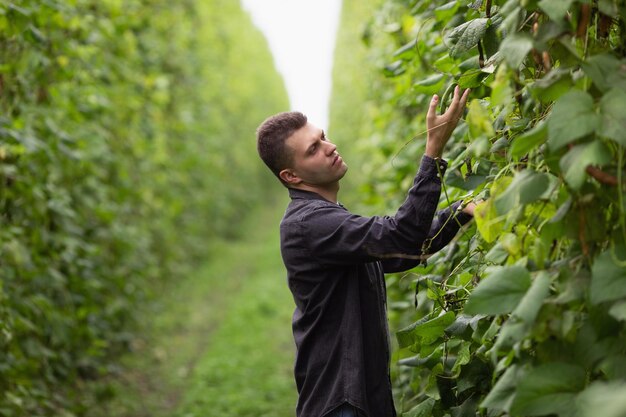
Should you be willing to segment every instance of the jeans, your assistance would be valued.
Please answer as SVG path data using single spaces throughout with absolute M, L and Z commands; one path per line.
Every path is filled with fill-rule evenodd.
M 358 409 L 347 403 L 345 403 L 334 410 L 330 413 L 324 417 L 358 417 L 362 416 Z

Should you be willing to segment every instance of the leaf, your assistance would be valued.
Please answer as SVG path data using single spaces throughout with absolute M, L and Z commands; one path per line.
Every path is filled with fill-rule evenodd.
M 533 41 L 529 34 L 522 32 L 516 32 L 504 38 L 500 46 L 499 52 L 502 58 L 512 69 L 517 69 L 522 63 L 527 55 L 533 47 Z
M 599 134 L 615 141 L 623 146 L 626 146 L 626 91 L 618 89 L 613 89 L 603 96 L 600 102 L 600 109 L 602 121 L 599 127 Z
M 496 210 L 494 201 L 491 199 L 478 203 L 475 208 L 474 217 L 479 233 L 486 242 L 490 243 L 496 240 L 502 231 L 503 225 L 503 220 L 498 219 L 498 215 Z
M 532 203 L 541 198 L 548 188 L 550 183 L 548 175 L 544 173 L 540 173 L 530 170 L 525 170 L 515 174 L 514 179 L 503 194 L 496 196 L 495 202 L 498 213 L 505 214 L 509 212 L 516 206 Z
M 573 83 L 570 69 L 554 68 L 542 78 L 531 84 L 529 86 L 531 93 L 536 99 L 543 103 L 550 104 L 558 99 L 572 89 Z
M 496 349 L 507 349 L 527 337 L 545 300 L 549 294 L 551 281 L 549 276 L 545 271 L 541 271 L 533 281 L 531 286 L 502 328 L 498 337 L 496 344 Z
M 560 20 L 564 18 L 568 10 L 571 6 L 574 0 L 561 0 L 557 1 L 551 0 L 541 0 L 537 5 L 548 15 L 550 19 L 556 21 Z
M 610 248 L 601 253 L 595 260 L 592 266 L 592 276 L 590 292 L 591 300 L 592 304 L 598 304 L 607 301 L 617 300 L 626 297 L 626 267 L 623 262 L 626 262 L 626 251 L 623 247 L 614 249 Z
M 517 159 L 527 154 L 531 150 L 536 148 L 547 140 L 547 124 L 543 122 L 539 122 L 531 129 L 525 132 L 513 140 L 510 153 L 513 158 Z
M 551 282 L 550 277 L 546 271 L 540 271 L 535 278 L 530 288 L 511 315 L 520 319 L 528 325 L 532 325 L 534 323 L 538 313 L 545 299 L 549 295 L 549 291 Z
M 511 365 L 497 381 L 489 393 L 482 402 L 480 406 L 493 410 L 505 411 L 509 411 L 514 398 L 518 382 L 524 373 L 523 368 L 517 365 Z
M 564 179 L 573 189 L 577 190 L 581 188 L 587 177 L 586 168 L 590 165 L 603 165 L 611 161 L 611 153 L 607 146 L 600 140 L 594 140 L 593 142 L 575 146 L 565 155 L 561 158 L 560 163 L 561 170 L 564 172 Z
M 470 340 L 472 332 L 477 328 L 478 322 L 485 316 L 481 315 L 471 316 L 462 314 L 457 316 L 454 322 L 449 326 L 445 330 L 446 335 L 459 338 L 462 338 L 466 340 Z
M 450 49 L 449 53 L 451 57 L 457 57 L 475 46 L 485 33 L 489 19 L 487 18 L 476 18 L 465 23 L 455 28 L 448 36 L 448 41 L 454 45 Z
M 612 86 L 611 80 L 611 76 L 618 73 L 621 64 L 619 60 L 613 56 L 608 54 L 599 54 L 591 57 L 581 64 L 584 71 L 591 79 L 598 89 L 604 92 L 610 91 Z
M 529 370 L 519 381 L 516 394 L 511 406 L 510 412 L 515 415 L 536 416 L 551 414 L 560 414 L 564 416 L 574 416 L 574 404 L 576 393 L 582 390 L 585 384 L 586 374 L 583 368 L 577 365 L 566 363 L 552 362 L 554 363 L 545 363 Z
M 406 413 L 403 414 L 402 417 L 431 417 L 433 408 L 435 405 L 436 401 L 433 397 L 429 397 L 423 401 L 419 404 Z
M 492 120 L 488 110 L 482 105 L 480 100 L 475 99 L 470 102 L 466 121 L 469 127 L 470 135 L 474 138 L 484 135 L 488 138 L 493 137 L 495 134 L 492 123 Z
M 460 3 L 458 0 L 454 0 L 436 8 L 435 8 L 434 12 L 436 17 L 438 21 L 445 21 L 451 18 L 457 11 L 459 9 Z
M 596 381 L 592 383 L 583 391 L 578 396 L 576 403 L 579 413 L 579 417 L 624 417 L 626 414 L 626 384 L 623 380 L 619 381 L 604 382 Z
M 401 59 L 405 59 L 410 60 L 416 53 L 416 46 L 417 42 L 416 39 L 411 40 L 411 41 L 404 45 L 396 51 L 394 52 L 393 56 Z
M 474 69 L 464 72 L 460 77 L 458 83 L 459 87 L 464 89 L 467 88 L 474 88 L 480 86 L 482 82 L 485 78 L 490 75 L 486 73 L 479 69 Z
M 593 98 L 588 93 L 578 90 L 573 90 L 560 98 L 555 104 L 553 110 L 548 119 L 548 134 L 549 132 L 548 144 L 552 150 L 556 150 L 570 143 L 595 131 L 598 127 L 599 123 L 599 119 L 594 110 Z
M 418 345 L 425 344 L 429 344 L 435 341 L 440 337 L 444 335 L 444 331 L 448 326 L 454 322 L 455 314 L 451 311 L 428 321 L 428 317 L 418 321 L 407 327 L 398 331 L 396 335 L 400 348 L 407 347 L 413 345 Z
M 612 316 L 616 319 L 622 321 L 626 321 L 626 301 L 622 301 L 615 304 L 610 308 L 609 313 Z
M 434 74 L 426 78 L 415 83 L 412 88 L 416 93 L 429 94 L 433 94 L 438 92 L 445 82 L 444 74 Z
M 616 0 L 598 0 L 598 6 L 599 10 L 603 13 L 614 18 L 619 18 L 619 7 Z
M 467 314 L 483 314 L 492 315 L 509 313 L 514 310 L 527 292 L 531 285 L 530 273 L 522 266 L 516 265 L 508 267 L 501 267 L 481 281 L 473 291 L 465 305 L 464 312 Z

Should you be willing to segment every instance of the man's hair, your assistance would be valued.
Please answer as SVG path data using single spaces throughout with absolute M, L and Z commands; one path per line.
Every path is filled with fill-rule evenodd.
M 288 185 L 280 178 L 280 172 L 285 169 L 291 166 L 293 156 L 292 152 L 286 145 L 286 140 L 296 131 L 305 126 L 307 122 L 307 118 L 303 113 L 295 112 L 285 112 L 279 113 L 268 118 L 261 124 L 257 130 L 257 148 L 259 155 L 263 161 L 282 183 L 286 186 Z

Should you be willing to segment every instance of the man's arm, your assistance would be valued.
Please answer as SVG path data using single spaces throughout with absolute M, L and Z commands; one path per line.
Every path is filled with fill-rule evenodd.
M 426 261 L 427 257 L 445 247 L 457 234 L 461 226 L 470 221 L 473 217 L 473 202 L 469 210 L 467 206 L 459 210 L 462 201 L 454 202 L 450 207 L 437 212 L 432 222 L 429 235 L 422 246 L 421 256 L 415 257 L 387 259 L 382 261 L 384 273 L 402 272 L 413 268 Z
M 475 204 L 471 202 L 459 212 L 456 212 L 461 202 L 456 202 L 448 208 L 437 212 L 434 217 L 428 237 L 425 241 L 424 252 L 417 256 L 402 258 L 387 259 L 382 261 L 383 268 L 386 273 L 404 271 L 412 268 L 425 261 L 426 256 L 436 252 L 448 244 L 459 230 L 460 226 L 470 221 L 473 216 Z M 427 115 L 427 140 L 425 154 L 438 161 L 442 155 L 445 146 L 463 113 L 469 92 L 469 90 L 465 90 L 462 95 L 458 86 L 454 90 L 454 96 L 450 106 L 443 115 L 437 115 L 436 110 L 440 98 L 436 95 L 432 96 Z
M 441 191 L 441 179 L 448 164 L 439 158 L 447 141 L 462 115 L 469 91 L 468 89 L 461 95 L 457 86 L 451 105 L 443 115 L 437 116 L 436 111 L 438 96 L 433 96 L 427 115 L 428 132 L 426 150 L 413 184 L 404 203 L 393 217 L 363 217 L 352 214 L 333 205 L 325 205 L 312 212 L 302 223 L 302 236 L 310 256 L 322 264 L 350 264 L 396 258 L 418 259 L 422 256 L 421 249 L 425 240 L 429 238 Z

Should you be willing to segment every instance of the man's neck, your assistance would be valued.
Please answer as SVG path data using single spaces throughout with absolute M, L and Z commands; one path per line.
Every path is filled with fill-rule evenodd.
M 318 194 L 330 202 L 337 203 L 338 201 L 337 197 L 339 189 L 339 184 L 337 183 L 326 185 L 327 186 L 311 185 L 302 183 L 292 187 L 301 190 L 313 192 Z

